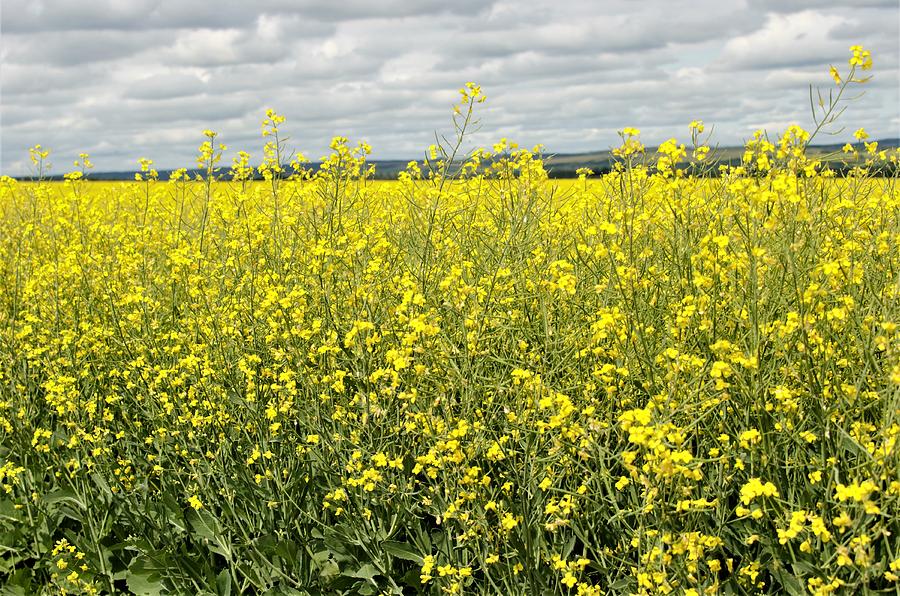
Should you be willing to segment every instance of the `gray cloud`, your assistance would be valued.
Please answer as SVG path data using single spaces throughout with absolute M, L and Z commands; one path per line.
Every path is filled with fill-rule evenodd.
M 851 4 L 843 0 L 749 0 L 748 4 L 752 9 L 764 12 L 788 13 L 809 10 L 837 9 L 847 12 L 853 12 L 862 8 L 871 8 L 896 9 L 898 4 L 893 0 L 856 0 Z
M 191 165 L 204 128 L 218 130 L 229 147 L 260 154 L 259 122 L 266 108 L 274 108 L 288 116 L 287 127 L 297 148 L 316 158 L 325 153 L 330 137 L 338 134 L 371 141 L 377 157 L 416 157 L 433 139 L 433 130 L 448 128 L 450 107 L 462 82 L 479 81 L 490 98 L 480 112 L 482 126 L 471 142 L 487 145 L 504 136 L 559 152 L 608 148 L 617 141 L 616 130 L 629 125 L 641 128 L 649 145 L 672 136 L 686 138 L 688 121 L 700 117 L 715 129 L 720 144 L 738 144 L 760 126 L 774 129 L 794 122 L 809 126 L 807 85 L 831 86 L 827 64 L 846 65 L 848 45 L 859 43 L 874 51 L 875 78 L 867 92 L 845 115 L 847 127 L 865 126 L 874 137 L 900 136 L 899 9 L 895 0 L 864 0 L 851 6 L 831 0 L 699 0 L 690 4 L 657 0 L 535 0 L 524 5 L 514 1 L 356 0 L 328 4 L 309 0 L 222 1 L 111 0 L 74 3 L 63 0 L 4 0 L 0 24 L 0 172 L 27 174 L 27 148 L 37 142 L 51 149 L 61 172 L 79 151 L 90 151 L 99 170 L 130 169 L 138 157 L 151 157 L 160 168 Z
M 75 30 L 73 31 L 58 31 L 37 40 L 32 34 L 25 35 L 5 32 L 4 47 L 7 51 L 3 59 L 13 64 L 44 65 L 66 67 L 72 67 L 97 62 L 121 61 L 129 58 L 149 47 L 167 46 L 174 36 L 172 32 L 155 30 L 145 31 L 125 31 L 109 30 L 93 31 Z
M 382 17 L 393 17 L 399 14 L 418 16 L 446 14 L 478 14 L 486 4 L 480 0 L 460 0 L 450 3 L 440 0 L 382 0 L 378 2 L 367 0 L 348 0 L 326 3 L 313 0 L 267 0 L 263 2 L 248 2 L 244 0 L 221 0 L 217 2 L 162 0 L 109 0 L 86 2 L 73 2 L 65 0 L 17 0 L 9 3 L 4 16 L 4 29 L 12 33 L 77 30 L 98 30 L 111 29 L 127 31 L 153 29 L 235 28 L 251 23 L 261 14 L 283 16 L 295 15 L 309 21 L 326 22 L 358 20 Z

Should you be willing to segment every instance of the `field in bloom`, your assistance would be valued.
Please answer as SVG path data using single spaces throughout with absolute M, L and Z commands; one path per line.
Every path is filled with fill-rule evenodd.
M 0 181 L 0 576 L 7 593 L 336 594 L 897 593 L 900 563 L 900 192 L 897 179 L 872 174 L 879 162 L 897 163 L 897 152 L 847 150 L 860 166 L 842 178 L 803 156 L 808 134 L 795 127 L 771 143 L 760 135 L 749 143 L 744 165 L 704 179 L 673 166 L 688 155 L 700 166 L 707 151 L 665 142 L 651 165 L 634 129 L 623 130 L 619 168 L 603 177 L 564 182 L 549 181 L 538 154 L 504 144 L 458 161 L 440 147 L 390 184 L 366 180 L 365 147 L 351 148 L 340 138 L 318 174 L 285 176 L 280 166 L 279 116 L 269 114 L 264 182 L 249 182 L 247 158 L 239 154 L 229 178 L 215 177 L 220 149 L 212 132 L 201 147 L 198 179 L 157 180 L 147 160 L 134 183 Z

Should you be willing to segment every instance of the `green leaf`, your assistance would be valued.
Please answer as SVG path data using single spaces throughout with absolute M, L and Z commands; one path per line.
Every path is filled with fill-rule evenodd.
M 780 584 L 785 593 L 794 594 L 802 594 L 806 592 L 804 583 L 797 578 L 780 565 L 770 565 L 770 571 Z
M 180 532 L 186 532 L 187 529 L 181 507 L 177 500 L 169 493 L 164 493 L 161 498 L 161 502 L 164 507 L 162 515 L 168 524 Z
M 187 513 L 186 518 L 194 534 L 202 538 L 212 541 L 216 539 L 221 533 L 221 527 L 216 517 L 208 511 L 202 510 L 192 510 Z
M 113 494 L 106 480 L 99 474 L 93 473 L 91 477 L 95 484 L 108 499 L 111 500 L 113 496 Z
M 331 557 L 329 551 L 320 551 L 313 556 L 315 565 L 319 570 L 319 575 L 324 579 L 330 578 L 340 574 L 340 567 L 337 561 Z
M 1 588 L 0 589 L 0 596 L 27 596 L 31 591 L 26 591 L 25 587 L 19 585 L 15 585 L 8 583 Z
M 624 578 L 615 581 L 609 585 L 610 590 L 616 593 L 620 593 L 626 591 L 629 586 L 629 580 Z
M 21 521 L 23 514 L 21 510 L 15 508 L 15 504 L 9 500 L 5 499 L 0 501 L 0 520 L 16 522 Z
M 421 571 L 419 568 L 415 568 L 408 571 L 400 580 L 406 585 L 417 589 L 418 590 L 422 590 L 421 577 Z
M 275 553 L 292 566 L 296 564 L 299 549 L 294 541 L 286 540 L 280 540 L 275 547 Z
M 0 590 L 0 595 L 5 596 L 25 596 L 33 593 L 32 577 L 30 569 L 20 569 L 6 578 L 5 583 Z
M 57 505 L 61 503 L 67 503 L 75 505 L 81 510 L 86 509 L 86 505 L 79 499 L 74 491 L 70 489 L 59 489 L 43 497 L 44 503 L 48 505 Z
M 351 554 L 347 547 L 348 541 L 338 536 L 328 534 L 324 540 L 325 546 L 329 548 L 332 552 L 347 556 Z
M 574 533 L 569 539 L 561 550 L 561 556 L 564 558 L 568 558 L 573 551 L 576 539 Z
M 220 572 L 216 578 L 217 596 L 230 596 L 232 589 L 232 579 L 229 570 L 225 569 Z
M 381 544 L 384 551 L 394 557 L 413 562 L 419 565 L 422 565 L 424 561 L 423 557 L 411 546 L 409 544 L 395 541 L 386 541 Z
M 157 596 L 163 593 L 165 587 L 160 574 L 155 568 L 155 564 L 140 556 L 134 559 L 129 567 L 125 577 L 127 586 L 131 592 L 139 596 Z
M 6 575 L 13 571 L 18 563 L 26 560 L 26 556 L 12 555 L 8 553 L 14 552 L 14 550 L 4 546 L 0 551 L 0 574 Z
M 366 580 L 374 585 L 377 585 L 373 578 L 380 574 L 377 569 L 370 563 L 366 563 L 358 569 L 354 571 L 350 570 L 344 572 L 343 575 L 348 577 Z
M 800 560 L 791 564 L 791 566 L 795 576 L 801 577 L 805 576 L 816 577 L 820 577 L 824 578 L 825 576 L 821 568 L 819 568 L 808 562 Z
M 223 530 L 217 518 L 211 512 L 204 510 L 190 510 L 186 517 L 189 524 L 195 536 L 201 538 L 209 547 L 211 551 L 230 559 L 232 551 L 230 543 L 225 539 Z
M 288 586 L 275 586 L 263 593 L 262 596 L 308 596 L 309 592 L 303 592 Z

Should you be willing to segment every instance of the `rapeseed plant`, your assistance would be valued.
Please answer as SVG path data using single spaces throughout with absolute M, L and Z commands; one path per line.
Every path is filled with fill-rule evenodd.
M 583 169 L 573 184 L 550 181 L 539 148 L 524 149 L 509 141 L 465 155 L 464 141 L 485 95 L 469 83 L 454 110 L 455 137 L 434 146 L 391 184 L 371 181 L 370 147 L 337 136 L 317 172 L 287 146 L 285 117 L 266 111 L 261 164 L 240 151 L 226 177 L 219 167 L 225 148 L 214 131 L 204 131 L 194 180 L 182 169 L 162 183 L 150 159 L 141 159 L 138 181 L 126 183 L 88 183 L 91 161 L 83 154 L 64 185 L 45 182 L 49 150 L 34 146 L 35 182 L 0 181 L 0 522 L 4 548 L 0 579 L 14 593 L 348 593 L 658 594 L 896 592 L 900 583 L 900 277 L 900 198 L 896 176 L 878 176 L 878 167 L 897 163 L 897 151 L 851 148 L 852 171 L 843 177 L 806 153 L 811 139 L 833 121 L 843 97 L 823 104 L 813 132 L 794 126 L 772 140 L 762 130 L 749 140 L 741 163 L 706 178 L 714 158 L 702 121 L 690 122 L 690 146 L 667 140 L 652 156 L 635 128 L 622 129 L 617 168 L 600 178 Z M 830 71 L 840 90 L 863 81 L 872 55 L 854 45 L 849 72 Z

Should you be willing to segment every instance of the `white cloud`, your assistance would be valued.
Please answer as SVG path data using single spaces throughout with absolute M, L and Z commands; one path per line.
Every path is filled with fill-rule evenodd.
M 766 69 L 835 61 L 846 53 L 846 48 L 842 48 L 829 39 L 830 32 L 847 23 L 847 18 L 837 15 L 828 15 L 811 10 L 788 14 L 771 14 L 763 27 L 746 35 L 731 39 L 724 46 L 718 65 L 723 71 L 738 68 L 757 68 Z
M 269 106 L 288 116 L 286 126 L 298 148 L 315 157 L 325 153 L 330 136 L 338 134 L 369 140 L 377 157 L 414 157 L 433 140 L 433 129 L 446 129 L 458 86 L 471 79 L 483 85 L 490 99 L 482 110 L 482 131 L 472 139 L 487 145 L 502 136 L 564 152 L 605 148 L 616 142 L 615 131 L 628 124 L 642 128 L 647 144 L 686 134 L 686 122 L 699 117 L 714 126 L 721 144 L 740 143 L 758 124 L 808 123 L 807 83 L 830 85 L 827 64 L 846 64 L 848 45 L 859 42 L 874 51 L 876 76 L 866 95 L 846 113 L 848 127 L 864 126 L 875 136 L 900 136 L 898 24 L 900 10 L 894 0 L 865 0 L 850 6 L 830 0 L 698 0 L 688 5 L 660 0 L 533 0 L 525 6 L 514 1 L 354 0 L 329 4 L 307 0 L 224 1 L 208 3 L 180 0 L 115 0 L 74 3 L 66 0 L 4 0 L 0 30 L 0 137 L 3 173 L 26 173 L 28 146 L 38 143 L 53 148 L 56 163 L 65 165 L 82 149 L 92 153 L 99 170 L 128 170 L 139 156 L 151 157 L 160 168 L 191 165 L 203 128 L 217 129 L 230 147 L 260 154 L 259 121 Z

